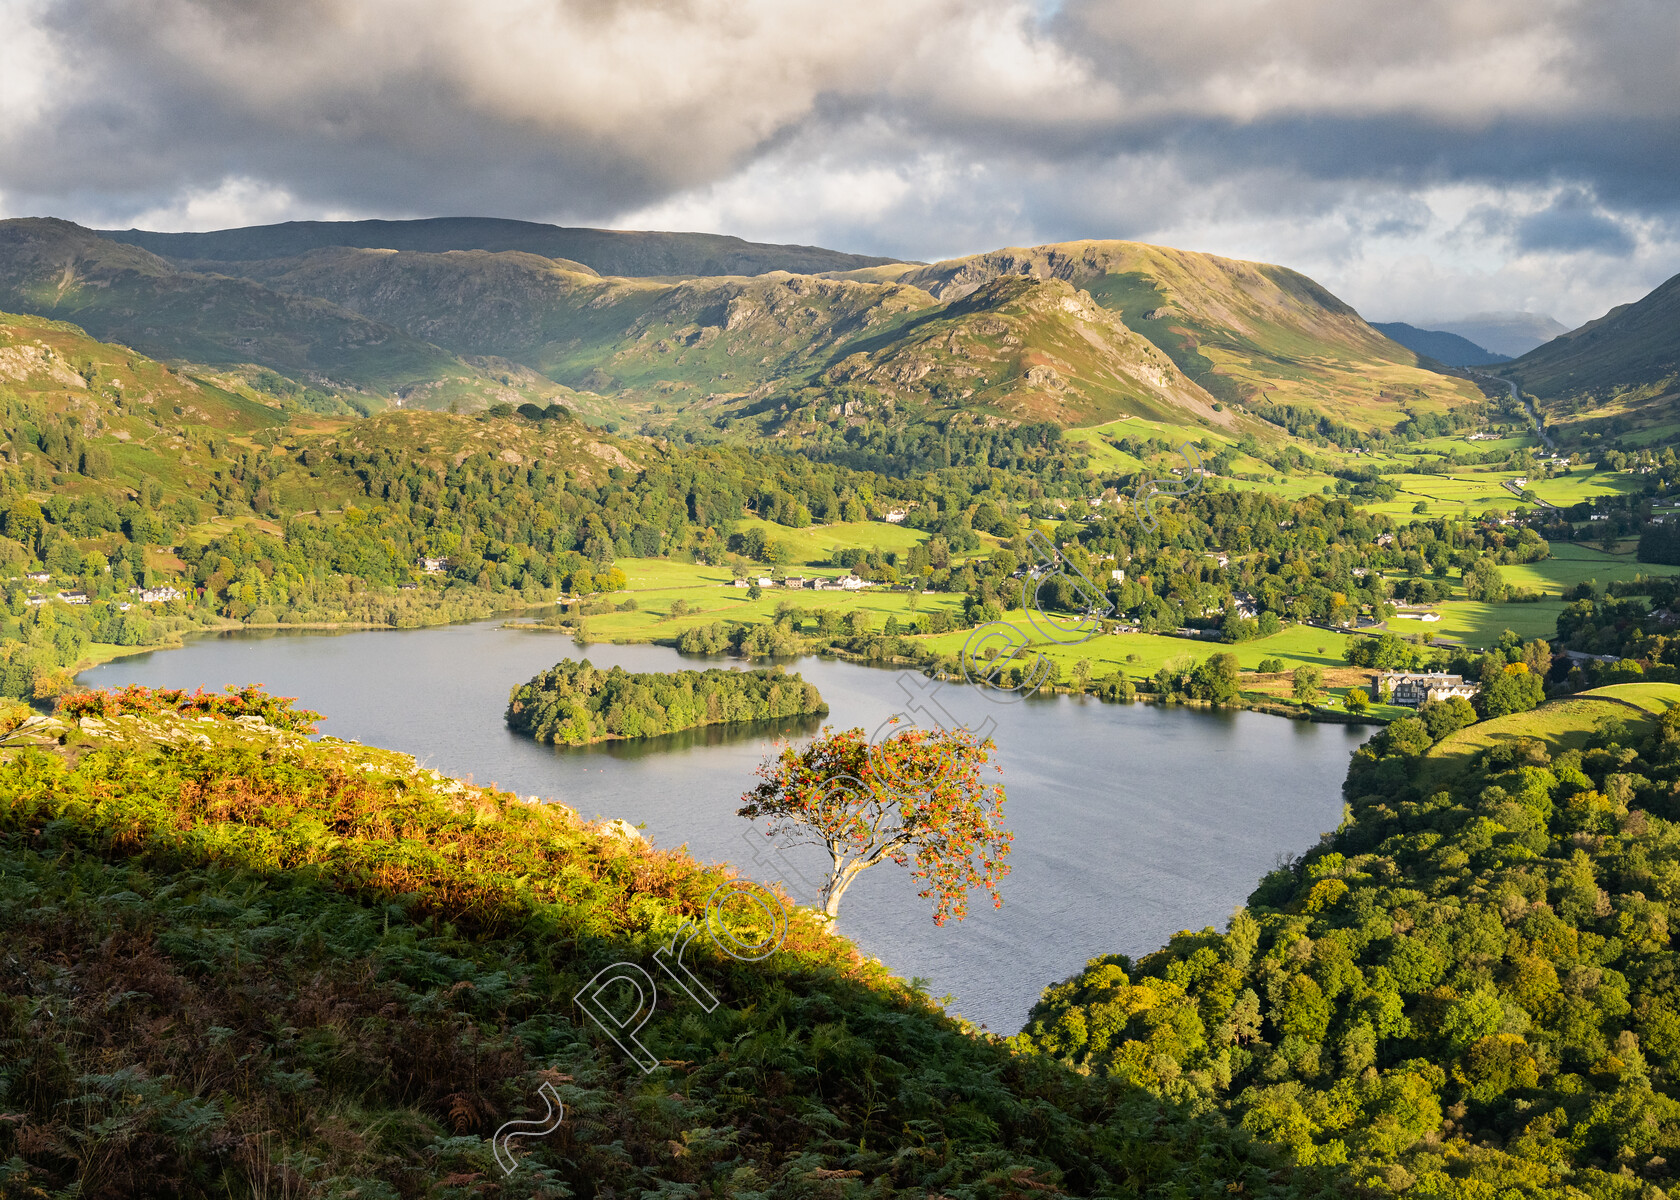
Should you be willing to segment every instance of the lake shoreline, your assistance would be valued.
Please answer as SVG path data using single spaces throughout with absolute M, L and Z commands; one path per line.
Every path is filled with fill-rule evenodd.
M 116 660 L 159 651 L 184 649 L 189 640 L 242 632 L 278 632 L 300 631 L 348 634 L 362 632 L 399 632 L 467 625 L 485 621 L 501 621 L 500 628 L 518 632 L 562 635 L 572 640 L 581 654 L 590 645 L 657 646 L 681 652 L 673 637 L 619 638 L 577 643 L 575 629 L 513 618 L 558 602 L 541 602 L 515 606 L 487 616 L 401 627 L 365 622 L 324 622 L 247 624 L 226 619 L 195 632 L 178 634 L 165 643 L 120 648 L 114 653 L 85 657 L 69 669 L 75 681 L 86 671 Z M 1051 684 L 1040 692 L 1053 695 L 1087 696 L 1105 703 L 1138 703 L 1209 710 L 1247 711 L 1315 724 L 1386 726 L 1390 721 L 1378 716 L 1361 715 L 1315 707 L 1306 709 L 1281 703 L 1274 698 L 1250 699 L 1246 694 L 1239 702 L 1223 705 L 1203 700 L 1163 697 L 1153 693 L 1135 692 L 1129 700 L 1108 700 L 1092 691 Z M 831 647 L 813 651 L 809 655 L 876 669 L 910 670 L 945 683 L 980 687 L 961 677 L 929 673 L 921 663 L 906 659 L 880 663 Z M 765 659 L 731 654 L 728 659 L 749 665 Z
M 253 681 L 326 715 L 322 735 L 405 753 L 446 775 L 560 803 L 580 813 L 644 827 L 649 844 L 732 866 L 745 878 L 783 885 L 798 903 L 814 904 L 825 871 L 824 854 L 806 845 L 780 848 L 737 813 L 760 768 L 787 744 L 807 741 L 819 723 L 876 730 L 908 705 L 901 679 L 945 709 L 940 721 L 989 728 L 1010 800 L 1006 813 L 1016 840 L 1003 910 L 976 904 L 966 921 L 936 929 L 910 872 L 882 865 L 861 877 L 841 914 L 840 931 L 902 976 L 931 978 L 935 994 L 953 993 L 963 1014 L 994 1029 L 1019 1029 L 1047 981 L 1065 979 L 1095 954 L 1151 952 L 1178 930 L 1221 923 L 1283 854 L 1297 854 L 1339 823 L 1348 758 L 1368 731 L 1300 720 L 1285 725 L 1230 707 L 1098 704 L 1065 693 L 1000 704 L 889 665 L 886 675 L 835 656 L 805 655 L 794 668 L 819 689 L 830 716 L 702 727 L 648 739 L 617 739 L 578 747 L 542 745 L 507 729 L 502 715 L 511 687 L 577 650 L 483 620 L 421 629 L 205 631 L 171 654 L 109 662 L 79 677 L 88 688 L 140 686 L 212 691 Z M 635 673 L 745 663 L 687 658 L 669 646 L 601 643 L 583 651 L 598 667 Z
M 1038 694 L 1053 695 L 1088 696 L 1101 702 L 1118 704 L 1133 702 L 1210 710 L 1237 710 L 1282 717 L 1289 720 L 1322 724 L 1386 726 L 1390 721 L 1381 716 L 1356 714 L 1317 707 L 1305 708 L 1280 702 L 1274 698 L 1252 699 L 1246 694 L 1237 702 L 1223 705 L 1204 700 L 1164 697 L 1153 693 L 1135 692 L 1129 700 L 1110 700 L 1090 690 L 1052 684 L 1041 688 Z M 930 673 L 921 662 L 900 658 L 889 662 L 872 660 L 828 646 L 808 654 L 877 669 L 910 670 L 945 683 L 979 687 L 970 680 L 946 674 Z M 587 651 L 587 645 L 654 645 L 680 651 L 675 638 L 651 637 L 603 639 L 579 644 L 579 652 Z M 564 635 L 576 641 L 575 630 L 531 622 L 507 621 L 501 627 L 513 631 Z M 777 661 L 773 658 L 730 655 L 732 659 L 748 664 L 758 661 Z M 806 655 L 788 656 L 795 659 Z

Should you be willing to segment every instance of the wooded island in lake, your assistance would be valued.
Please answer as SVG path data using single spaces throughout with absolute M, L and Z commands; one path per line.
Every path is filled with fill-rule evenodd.
M 749 671 L 721 669 L 655 673 L 629 673 L 618 667 L 603 671 L 584 661 L 564 660 L 511 691 L 505 720 L 511 729 L 547 743 L 577 745 L 613 739 L 647 737 L 701 726 L 804 715 L 824 715 L 829 711 L 816 686 L 778 668 Z

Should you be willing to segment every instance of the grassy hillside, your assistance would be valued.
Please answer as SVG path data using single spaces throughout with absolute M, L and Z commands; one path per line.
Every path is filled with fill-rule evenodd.
M 225 367 L 256 363 L 298 381 L 429 407 L 443 407 L 453 401 L 472 408 L 495 402 L 564 398 L 562 390 L 534 375 L 492 377 L 489 364 L 474 367 L 438 347 L 319 298 L 285 294 L 248 280 L 183 271 L 145 250 L 105 240 L 74 224 L 50 219 L 0 220 L 0 308 L 71 320 L 102 340 L 121 342 L 154 357 Z
M 200 367 L 171 368 L 125 347 L 99 341 L 75 325 L 33 316 L 0 313 L 0 397 L 7 405 L 8 428 L 0 435 L 8 460 L 32 475 L 42 490 L 68 498 L 138 494 L 149 480 L 161 484 L 171 500 L 179 496 L 204 497 L 216 464 L 212 443 L 254 445 L 253 434 L 284 429 L 293 437 L 333 426 L 335 419 L 298 411 L 292 399 L 258 392 L 235 376 Z M 75 432 L 94 456 L 73 455 L 67 439 L 50 451 L 38 440 L 53 427 Z
M 1376 332 L 1348 306 L 1308 278 L 1285 268 L 1136 243 L 1089 241 L 1004 250 L 905 271 L 895 276 L 948 301 L 967 294 L 990 280 L 1009 275 L 1064 279 L 1120 313 L 1126 324 L 1167 352 L 1189 378 L 1222 402 L 1307 405 L 1339 422 L 1362 429 L 1389 429 L 1409 411 L 1430 415 L 1481 402 L 1480 394 L 1467 382 L 1420 368 L 1417 355 Z
M 140 247 L 173 259 L 225 261 L 292 257 L 326 247 L 356 247 L 437 253 L 455 250 L 514 251 L 584 263 L 601 274 L 625 277 L 755 275 L 778 271 L 809 273 L 863 268 L 894 261 L 806 246 L 751 243 L 732 236 L 698 233 L 642 232 L 557 227 L 549 224 L 490 218 L 436 218 L 419 220 L 312 221 L 194 233 L 159 233 L 139 230 L 99 231 L 101 236 Z
M 288 294 L 319 296 L 467 355 L 496 355 L 520 362 L 566 384 L 674 403 L 743 394 L 775 380 L 825 366 L 846 340 L 880 331 L 933 302 L 915 289 L 781 275 L 698 279 L 685 282 L 606 279 L 579 265 L 523 253 L 455 252 L 439 254 L 333 249 L 292 258 L 227 266 Z
M 572 1002 L 597 971 L 624 960 L 658 973 L 652 958 L 727 874 L 549 805 L 441 777 L 405 756 L 301 734 L 296 715 L 256 697 L 192 711 L 143 693 L 77 720 L 41 719 L 0 751 L 0 923 L 9 969 L 0 1008 L 0 1185 L 8 1195 L 251 1197 L 304 1194 L 393 1197 L 702 1195 L 1026 1200 L 1027 1196 L 1328 1197 L 1334 1172 L 1289 1167 L 1265 1143 L 1117 1079 L 1086 1076 L 969 1030 L 796 909 L 783 948 L 758 964 L 690 948 L 683 959 L 723 1002 L 708 1014 L 660 977 L 657 1008 L 638 1036 L 660 1063 L 645 1075 Z M 514 1173 L 497 1167 L 489 1138 L 506 1120 L 541 1116 L 543 1084 L 565 1104 L 558 1131 L 513 1142 Z
M 610 235 L 606 243 L 553 235 L 516 223 L 458 221 L 300 225 L 188 235 L 123 235 L 194 267 L 262 286 L 238 294 L 248 306 L 277 292 L 299 306 L 319 299 L 405 336 L 386 345 L 384 371 L 444 372 L 417 347 L 442 347 L 461 369 L 485 373 L 517 391 L 520 369 L 607 399 L 601 411 L 678 433 L 722 429 L 794 437 L 875 420 L 889 427 L 913 426 L 958 410 L 989 420 L 1096 424 L 1122 415 L 1249 432 L 1276 441 L 1278 424 L 1315 433 L 1387 432 L 1407 418 L 1453 422 L 1484 407 L 1481 393 L 1465 380 L 1424 369 L 1417 355 L 1384 337 L 1318 284 L 1285 268 L 1123 242 L 1087 242 L 1009 250 L 934 265 L 838 263 L 820 258 L 710 258 L 667 273 L 596 250 L 675 235 Z M 224 361 L 228 347 L 204 345 L 201 330 L 179 352 L 204 361 Z M 162 306 L 159 325 L 185 319 Z M 1244 420 L 1245 407 L 1273 424 Z M 143 252 L 104 241 L 117 254 Z M 332 244 L 341 234 L 362 248 Z M 245 326 L 278 320 L 246 316 Z
M 1613 425 L 1613 433 L 1656 427 L 1663 435 L 1662 441 L 1674 440 L 1675 403 L 1680 400 L 1680 276 L 1674 277 L 1637 302 L 1621 306 L 1598 319 L 1542 345 L 1499 370 L 1528 392 L 1539 398 L 1547 426 L 1564 437 Z
M 1201 419 L 1227 428 L 1234 425 L 1234 416 L 1214 411 L 1205 391 L 1191 383 L 1166 355 L 1085 294 L 1060 280 L 1001 278 L 983 285 L 920 317 L 888 344 L 883 337 L 856 349 L 822 376 L 822 383 L 860 385 L 895 401 L 948 402 L 1025 421 L 1049 421 L 1062 426 L 1091 425 L 1111 420 L 1119 413 L 1185 422 Z
M 576 421 L 472 420 L 419 411 L 392 410 L 367 419 L 319 414 L 300 409 L 297 395 L 282 388 L 274 395 L 249 386 L 242 375 L 193 364 L 171 367 L 124 347 L 97 340 L 75 325 L 34 316 L 0 313 L 0 395 L 19 407 L 10 415 L 27 437 L 1 440 L 14 464 L 34 469 L 45 493 L 67 496 L 136 493 L 149 481 L 162 485 L 161 504 L 206 497 L 212 483 L 233 465 L 228 451 L 257 453 L 269 501 L 260 507 L 279 517 L 302 509 L 333 508 L 366 496 L 364 483 L 347 470 L 322 472 L 320 462 L 339 453 L 387 456 L 442 473 L 471 454 L 487 451 L 504 464 L 544 462 L 548 469 L 587 481 L 646 453 L 646 443 L 620 441 Z M 88 471 L 78 463 L 54 460 L 33 439 L 52 422 L 76 429 L 87 444 L 108 455 L 111 463 Z
M 229 266 L 290 294 L 319 296 L 466 355 L 499 355 L 533 368 L 566 385 L 608 393 L 632 404 L 647 424 L 683 426 L 686 418 L 760 417 L 768 430 L 790 434 L 862 413 L 903 422 L 954 408 L 1067 426 L 1107 419 L 1118 411 L 1231 426 L 1158 349 L 1062 281 L 1000 280 L 945 305 L 906 285 L 784 275 L 663 282 L 603 278 L 577 265 L 515 253 L 458 252 L 427 254 L 335 249 L 283 260 Z M 838 406 L 820 403 L 838 390 L 847 396 Z M 792 398 L 765 406 L 774 394 Z

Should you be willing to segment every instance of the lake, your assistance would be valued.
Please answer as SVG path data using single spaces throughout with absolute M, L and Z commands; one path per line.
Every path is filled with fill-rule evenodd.
M 977 729 L 992 718 L 1014 843 L 997 910 L 983 891 L 972 893 L 969 917 L 937 927 L 909 872 L 886 861 L 864 872 L 844 898 L 837 929 L 901 976 L 929 979 L 932 996 L 954 995 L 950 1009 L 998 1033 L 1016 1032 L 1045 985 L 1065 979 L 1100 953 L 1148 953 L 1178 930 L 1220 927 L 1280 856 L 1304 851 L 1341 818 L 1340 788 L 1350 755 L 1370 728 L 1314 724 L 1252 713 L 1115 704 L 1064 696 L 998 704 L 976 687 L 945 683 L 937 699 L 959 721 Z M 810 720 L 697 730 L 644 742 L 555 749 L 510 734 L 502 720 L 510 689 L 566 656 L 637 672 L 742 665 L 738 660 L 705 661 L 658 646 L 594 644 L 580 650 L 568 635 L 506 628 L 494 620 L 417 630 L 360 632 L 250 631 L 200 637 L 177 649 L 127 657 L 82 673 L 85 686 L 221 687 L 256 682 L 328 715 L 321 732 L 410 753 L 439 771 L 566 803 L 584 815 L 626 818 L 661 848 L 684 845 L 701 860 L 734 862 L 749 879 L 782 879 L 803 903 L 815 900 L 815 888 L 751 847 L 749 823 L 734 814 L 778 738 L 809 735 L 825 721 Z M 874 730 L 908 703 L 897 672 L 809 656 L 787 666 L 817 684 L 830 707 L 829 725 Z M 819 883 L 824 856 L 803 848 L 787 855 L 800 875 Z

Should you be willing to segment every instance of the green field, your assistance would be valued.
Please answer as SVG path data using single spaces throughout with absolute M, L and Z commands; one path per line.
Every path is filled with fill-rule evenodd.
M 1187 654 L 1198 662 L 1219 651 L 1235 653 L 1245 670 L 1254 670 L 1262 659 L 1273 657 L 1284 659 L 1286 666 L 1311 665 L 1329 668 L 1345 666 L 1344 649 L 1350 635 L 1303 626 L 1290 626 L 1271 637 L 1235 644 L 1141 633 L 1100 634 L 1078 645 L 1060 645 L 1035 638 L 1034 649 L 1062 665 L 1064 677 L 1071 677 L 1073 665 L 1082 659 L 1092 662 L 1091 676 L 1098 679 L 1118 669 L 1133 679 L 1154 675 L 1170 660 Z M 974 631 L 963 630 L 917 640 L 941 653 L 955 656 Z M 1033 628 L 1020 609 L 1005 613 L 1003 620 L 1030 635 Z
M 1641 477 L 1629 471 L 1575 469 L 1569 474 L 1532 482 L 1527 490 L 1553 506 L 1564 507 L 1603 496 L 1632 494 L 1641 490 Z
M 633 642 L 676 639 L 687 629 L 716 621 L 770 623 L 778 606 L 785 603 L 807 610 L 831 609 L 844 614 L 859 609 L 873 613 L 877 630 L 890 614 L 906 625 L 931 611 L 962 612 L 963 596 L 955 593 L 918 594 L 880 589 L 842 592 L 764 588 L 758 600 L 748 600 L 746 590 L 732 587 L 730 569 L 656 559 L 622 559 L 615 564 L 627 574 L 628 588 L 600 599 L 613 604 L 632 598 L 638 606 L 632 611 L 599 613 L 586 617 L 588 637 L 594 641 Z M 1141 633 L 1100 634 L 1083 643 L 1064 647 L 1036 638 L 1034 647 L 1061 664 L 1067 678 L 1079 660 L 1090 659 L 1093 679 L 1119 669 L 1132 679 L 1153 675 L 1171 659 L 1187 654 L 1199 661 L 1220 650 L 1235 653 L 1245 670 L 1253 671 L 1264 658 L 1283 658 L 1288 669 L 1301 665 L 1342 668 L 1349 634 L 1293 625 L 1270 637 L 1232 645 L 1217 642 Z M 972 631 L 962 630 L 915 638 L 917 642 L 945 655 L 957 656 Z M 1030 635 L 1033 627 L 1019 608 L 1003 618 Z M 693 610 L 679 618 L 666 619 L 673 601 L 681 598 Z
M 1354 453 L 1316 447 L 1315 454 L 1335 464 L 1376 469 L 1402 489 L 1391 501 L 1356 501 L 1361 508 L 1403 520 L 1411 520 L 1416 503 L 1428 503 L 1428 515 L 1450 515 L 1468 508 L 1477 515 L 1490 508 L 1506 511 L 1539 507 L 1504 486 L 1506 482 L 1531 474 L 1520 470 L 1465 468 L 1446 475 L 1420 473 L 1418 467 L 1447 451 L 1508 453 L 1521 449 L 1540 449 L 1539 441 L 1530 436 L 1510 436 L 1491 441 L 1468 442 L 1463 434 L 1423 441 L 1399 453 Z M 1207 439 L 1221 445 L 1235 445 L 1235 438 L 1222 430 L 1134 418 L 1066 431 L 1066 438 L 1088 448 L 1092 467 L 1100 472 L 1129 473 L 1161 468 L 1114 447 L 1108 439 L 1160 437 L 1174 444 Z M 1338 481 L 1332 476 L 1311 470 L 1284 475 L 1263 461 L 1241 455 L 1232 465 L 1232 474 L 1258 477 L 1251 479 L 1220 477 L 1220 486 L 1236 490 L 1261 490 L 1292 499 L 1321 494 Z M 1583 499 L 1637 490 L 1636 477 L 1628 473 L 1578 470 L 1571 475 L 1542 481 L 1530 491 L 1553 505 L 1566 506 Z
M 1578 543 L 1553 542 L 1550 557 L 1535 563 L 1503 566 L 1498 569 L 1508 585 L 1543 592 L 1546 598 L 1538 602 L 1489 604 L 1463 598 L 1461 573 L 1452 574 L 1456 598 L 1428 607 L 1442 616 L 1437 624 L 1399 618 L 1391 619 L 1382 627 L 1405 636 L 1432 633 L 1440 640 L 1481 648 L 1494 644 L 1502 631 L 1509 629 L 1525 638 L 1554 638 L 1557 617 L 1567 603 L 1561 598 L 1565 591 L 1589 580 L 1600 584 L 1680 573 L 1680 567 L 1639 563 L 1634 558 L 1632 541 L 1620 543 L 1617 553 Z
M 623 559 L 616 564 L 628 575 L 629 587 L 610 600 L 635 599 L 636 610 L 589 615 L 586 635 L 593 641 L 676 640 L 686 629 L 715 622 L 771 622 L 777 607 L 787 603 L 806 610 L 869 611 L 879 629 L 890 614 L 906 626 L 928 611 L 961 612 L 963 596 L 954 593 L 920 594 L 874 589 L 851 593 L 765 588 L 758 600 L 749 600 L 745 590 L 731 587 L 731 569 L 657 559 Z M 1428 632 L 1444 643 L 1482 650 L 1495 644 L 1506 629 L 1524 638 L 1554 638 L 1564 590 L 1588 579 L 1602 583 L 1645 575 L 1680 573 L 1680 568 L 1638 564 L 1629 551 L 1610 553 L 1582 544 L 1558 543 L 1551 558 L 1537 563 L 1500 568 L 1508 584 L 1544 591 L 1548 598 L 1534 603 L 1485 604 L 1458 597 L 1434 607 L 1443 619 L 1434 624 L 1394 618 L 1381 627 L 1411 638 Z M 1342 667 L 1346 642 L 1354 635 L 1292 625 L 1272 637 L 1233 645 L 1145 633 L 1102 634 L 1073 647 L 1037 641 L 1038 650 L 1060 664 L 1066 678 L 1080 659 L 1090 660 L 1090 675 L 1097 679 L 1118 668 L 1134 679 L 1151 676 L 1171 659 L 1188 654 L 1198 661 L 1219 650 L 1235 653 L 1245 670 L 1255 670 L 1263 658 L 1282 658 L 1288 670 L 1300 665 Z M 908 547 L 922 538 L 920 532 L 877 521 L 794 530 L 762 526 L 792 541 L 802 562 L 825 563 L 834 546 Z M 916 639 L 939 653 L 956 656 L 969 635 L 966 630 Z M 800 574 L 840 575 L 840 568 L 796 564 L 789 565 Z M 679 619 L 663 619 L 679 597 L 693 609 Z M 1004 618 L 1024 630 L 1032 629 L 1018 609 Z
M 928 535 L 922 531 L 883 521 L 841 522 L 795 529 L 765 521 L 755 517 L 745 517 L 736 522 L 735 531 L 743 534 L 755 528 L 762 530 L 767 540 L 776 540 L 789 544 L 793 555 L 790 566 L 826 565 L 835 549 L 856 548 L 905 551 L 927 539 Z
M 1637 562 L 1632 552 L 1607 553 L 1595 547 L 1580 543 L 1552 542 L 1550 558 L 1535 563 L 1500 567 L 1500 573 L 1508 584 L 1545 591 L 1551 595 L 1558 595 L 1562 590 L 1590 580 L 1600 583 L 1632 581 L 1637 576 L 1653 577 L 1680 574 L 1680 567 Z
M 1602 688 L 1547 703 L 1534 710 L 1480 722 L 1445 738 L 1429 751 L 1421 784 L 1447 776 L 1461 769 L 1476 753 L 1500 743 L 1521 738 L 1534 738 L 1544 742 L 1552 755 L 1580 747 L 1611 722 L 1621 721 L 1633 729 L 1629 744 L 1639 741 L 1650 723 L 1650 714 L 1680 701 L 1680 684 L 1631 684 Z
M 1623 683 L 1598 688 L 1582 694 L 1593 696 L 1601 696 L 1619 700 L 1637 707 L 1648 713 L 1660 714 L 1680 701 L 1680 685 L 1665 683 Z
M 632 642 L 674 639 L 691 627 L 719 622 L 772 623 L 777 606 L 787 603 L 806 610 L 832 609 L 843 614 L 860 609 L 876 614 L 877 629 L 890 614 L 907 624 L 915 619 L 915 614 L 939 610 L 961 612 L 961 594 L 920 594 L 873 589 L 856 592 L 819 592 L 809 589 L 764 588 L 759 599 L 749 600 L 747 590 L 733 587 L 730 569 L 656 559 L 619 559 L 615 565 L 626 572 L 628 588 L 599 599 L 612 604 L 635 599 L 636 610 L 594 614 L 586 617 L 588 636 L 595 641 Z M 665 619 L 676 599 L 682 599 L 693 610 L 678 619 Z M 891 526 L 857 525 L 856 529 L 895 529 Z M 824 575 L 842 574 L 838 569 L 828 569 Z

